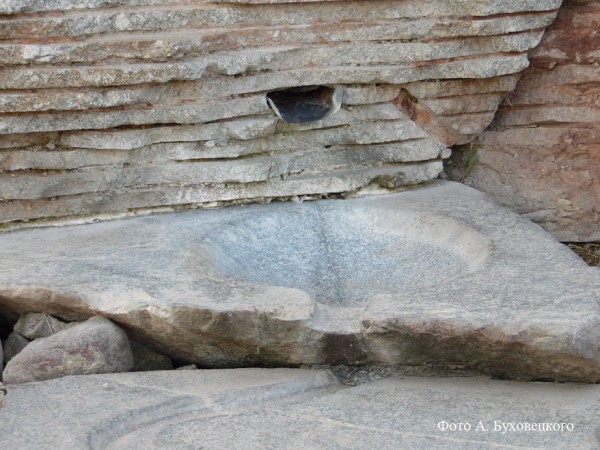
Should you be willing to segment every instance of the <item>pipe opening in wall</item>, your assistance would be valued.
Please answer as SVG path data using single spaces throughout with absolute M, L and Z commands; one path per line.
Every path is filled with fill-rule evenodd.
M 343 91 L 341 87 L 314 86 L 308 86 L 304 87 L 298 87 L 270 92 L 266 96 L 268 104 L 278 117 L 284 121 L 290 123 L 304 123 L 316 121 L 324 119 L 339 111 L 342 103 Z

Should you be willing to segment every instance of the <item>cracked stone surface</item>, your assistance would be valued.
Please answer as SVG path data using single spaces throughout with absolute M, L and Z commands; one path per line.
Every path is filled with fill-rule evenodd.
M 394 377 L 352 387 L 342 385 L 327 371 L 284 369 L 238 369 L 213 371 L 202 370 L 75 376 L 54 380 L 6 387 L 7 394 L 0 412 L 0 444 L 8 448 L 45 449 L 51 443 L 67 449 L 171 448 L 176 449 L 203 448 L 299 448 L 332 449 L 353 448 L 410 449 L 487 448 L 512 449 L 518 448 L 595 449 L 600 444 L 597 418 L 600 411 L 600 386 L 592 385 L 495 381 L 483 378 L 434 378 Z M 443 431 L 444 422 L 470 424 L 470 431 Z M 523 431 L 524 424 L 559 424 L 559 429 Z
M 541 228 L 488 200 L 483 194 L 457 183 L 439 182 L 431 186 L 398 194 L 350 200 L 258 205 L 160 215 L 111 222 L 10 232 L 0 235 L 0 257 L 4 268 L 0 275 L 0 305 L 18 312 L 45 312 L 68 321 L 96 315 L 108 317 L 125 329 L 131 338 L 151 346 L 178 361 L 194 363 L 201 367 L 292 366 L 306 364 L 459 365 L 504 378 L 595 382 L 600 380 L 600 307 L 597 294 L 600 288 L 600 271 L 589 267 Z

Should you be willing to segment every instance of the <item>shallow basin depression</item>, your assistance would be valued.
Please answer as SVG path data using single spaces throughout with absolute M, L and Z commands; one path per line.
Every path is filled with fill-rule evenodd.
M 447 217 L 413 211 L 388 211 L 348 208 L 339 203 L 337 208 L 303 208 L 301 204 L 294 208 L 273 208 L 263 214 L 226 222 L 204 235 L 203 245 L 210 256 L 211 263 L 224 274 L 248 282 L 264 285 L 273 285 L 301 289 L 311 295 L 317 302 L 334 306 L 357 306 L 376 294 L 400 292 L 444 282 L 476 271 L 484 265 L 491 252 L 491 241 L 471 228 Z

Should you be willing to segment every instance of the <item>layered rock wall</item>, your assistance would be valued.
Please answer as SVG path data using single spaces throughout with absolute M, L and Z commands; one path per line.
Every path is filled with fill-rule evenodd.
M 594 0 L 570 0 L 565 2 L 557 21 L 548 31 L 539 47 L 531 52 L 532 65 L 524 74 L 513 97 L 501 106 L 495 126 L 481 136 L 480 143 L 467 151 L 477 162 L 464 181 L 487 192 L 504 204 L 538 222 L 562 241 L 600 241 L 600 3 Z
M 538 44 L 546 26 L 553 21 L 561 0 L 492 0 L 314 1 L 88 0 L 84 2 L 13 0 L 0 4 L 0 173 L 0 225 L 43 219 L 118 214 L 268 198 L 348 193 L 372 185 L 395 188 L 431 181 L 439 175 L 449 145 L 469 142 L 490 124 L 500 100 L 513 90 L 520 72 L 528 66 L 527 52 Z M 345 91 L 341 111 L 324 120 L 303 124 L 283 123 L 267 105 L 266 96 L 271 91 L 304 86 L 339 86 Z

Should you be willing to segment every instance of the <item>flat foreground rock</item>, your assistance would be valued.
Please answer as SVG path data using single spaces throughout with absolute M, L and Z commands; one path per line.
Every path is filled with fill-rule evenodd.
M 600 287 L 600 271 L 585 265 L 580 259 L 536 225 L 489 201 L 483 194 L 460 184 L 440 182 L 425 188 L 375 198 L 246 206 L 218 210 L 189 212 L 78 226 L 17 231 L 0 235 L 0 304 L 17 312 L 45 312 L 67 320 L 103 315 L 126 329 L 131 338 L 148 345 L 178 361 L 194 363 L 202 367 L 289 366 L 305 364 L 459 365 L 504 378 L 595 382 L 600 380 L 600 311 L 597 304 Z
M 212 371 L 177 371 L 81 376 L 8 387 L 4 405 L 0 410 L 0 444 L 5 448 L 44 449 L 50 444 L 66 449 L 129 448 L 238 448 L 253 449 L 276 448 L 316 448 L 321 449 L 374 448 L 383 449 L 514 448 L 593 449 L 600 444 L 597 418 L 600 413 L 600 386 L 496 381 L 480 378 L 390 378 L 354 387 L 343 386 L 327 371 L 283 369 L 239 369 Z

